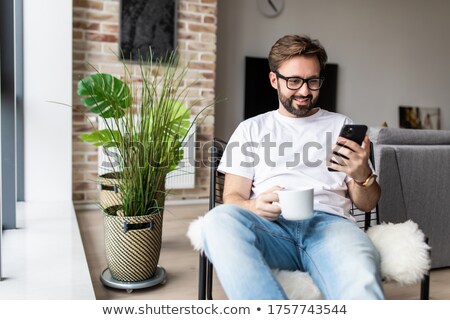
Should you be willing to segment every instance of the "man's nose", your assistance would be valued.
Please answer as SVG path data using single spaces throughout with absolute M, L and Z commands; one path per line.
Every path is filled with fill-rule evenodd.
M 306 80 L 302 85 L 297 91 L 296 94 L 305 96 L 311 93 L 311 91 L 308 86 Z

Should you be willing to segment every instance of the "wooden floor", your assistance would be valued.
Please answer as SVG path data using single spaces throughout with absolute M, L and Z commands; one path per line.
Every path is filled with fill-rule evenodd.
M 159 264 L 167 270 L 167 282 L 163 285 L 158 285 L 152 288 L 135 290 L 129 294 L 124 290 L 115 289 L 103 286 L 100 280 L 100 274 L 106 267 L 103 233 L 103 219 L 100 210 L 89 210 L 77 211 L 77 217 L 97 301 L 98 300 L 152 299 L 159 300 L 197 300 L 198 276 L 198 253 L 193 250 L 186 233 L 190 222 L 207 211 L 207 205 L 178 205 L 176 206 L 169 206 L 165 209 L 163 231 L 163 242 L 160 260 Z M 441 299 L 450 300 L 450 268 L 445 269 L 433 270 L 431 274 L 430 299 Z M 386 298 L 395 300 L 418 299 L 420 290 L 419 285 L 408 287 L 399 287 L 394 284 L 385 284 Z M 214 299 L 227 299 L 217 279 L 215 279 L 213 295 Z

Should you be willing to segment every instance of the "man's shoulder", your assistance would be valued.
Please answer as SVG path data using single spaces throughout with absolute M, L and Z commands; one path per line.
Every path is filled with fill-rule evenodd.
M 321 112 L 323 117 L 338 118 L 349 118 L 346 115 L 338 112 L 326 110 L 324 109 L 320 109 Z
M 320 111 L 321 113 L 321 117 L 324 119 L 337 120 L 341 119 L 343 120 L 347 119 L 350 120 L 350 118 L 343 114 L 326 110 L 325 109 L 321 109 Z
M 240 123 L 240 127 L 248 128 L 252 127 L 253 128 L 262 126 L 266 126 L 269 122 L 273 121 L 276 110 L 272 110 L 252 117 L 244 120 Z
M 273 110 L 266 112 L 252 117 L 244 120 L 243 123 L 247 123 L 245 122 L 251 123 L 256 122 L 265 121 L 274 117 L 274 112 L 275 114 L 276 110 Z

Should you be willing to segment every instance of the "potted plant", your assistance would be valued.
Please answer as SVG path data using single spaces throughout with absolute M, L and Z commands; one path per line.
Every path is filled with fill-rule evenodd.
M 105 128 L 81 135 L 81 139 L 93 145 L 105 148 L 112 166 L 113 185 L 118 197 L 111 203 L 100 203 L 104 213 L 106 254 L 109 269 L 113 278 L 119 281 L 141 281 L 152 278 L 156 271 L 160 253 L 164 202 L 167 194 L 165 188 L 166 175 L 175 168 L 183 156 L 183 142 L 193 124 L 190 120 L 190 108 L 185 105 L 189 87 L 183 87 L 187 66 L 181 67 L 176 52 L 172 52 L 164 60 L 160 59 L 154 64 L 150 60 L 129 66 L 124 63 L 123 80 L 112 75 L 98 72 L 82 79 L 78 83 L 78 95 L 82 97 L 82 104 L 104 121 Z M 130 72 L 132 68 L 139 70 L 137 75 Z M 203 110 L 211 104 L 198 113 L 194 121 Z

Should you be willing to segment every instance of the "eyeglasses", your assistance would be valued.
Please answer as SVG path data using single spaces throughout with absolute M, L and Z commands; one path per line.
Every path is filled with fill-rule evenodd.
M 291 90 L 296 90 L 300 89 L 305 82 L 306 82 L 308 88 L 313 91 L 318 90 L 320 89 L 323 83 L 324 79 L 323 77 L 317 78 L 304 79 L 300 77 L 288 77 L 281 75 L 278 71 L 274 71 L 277 77 L 285 80 L 287 88 Z

